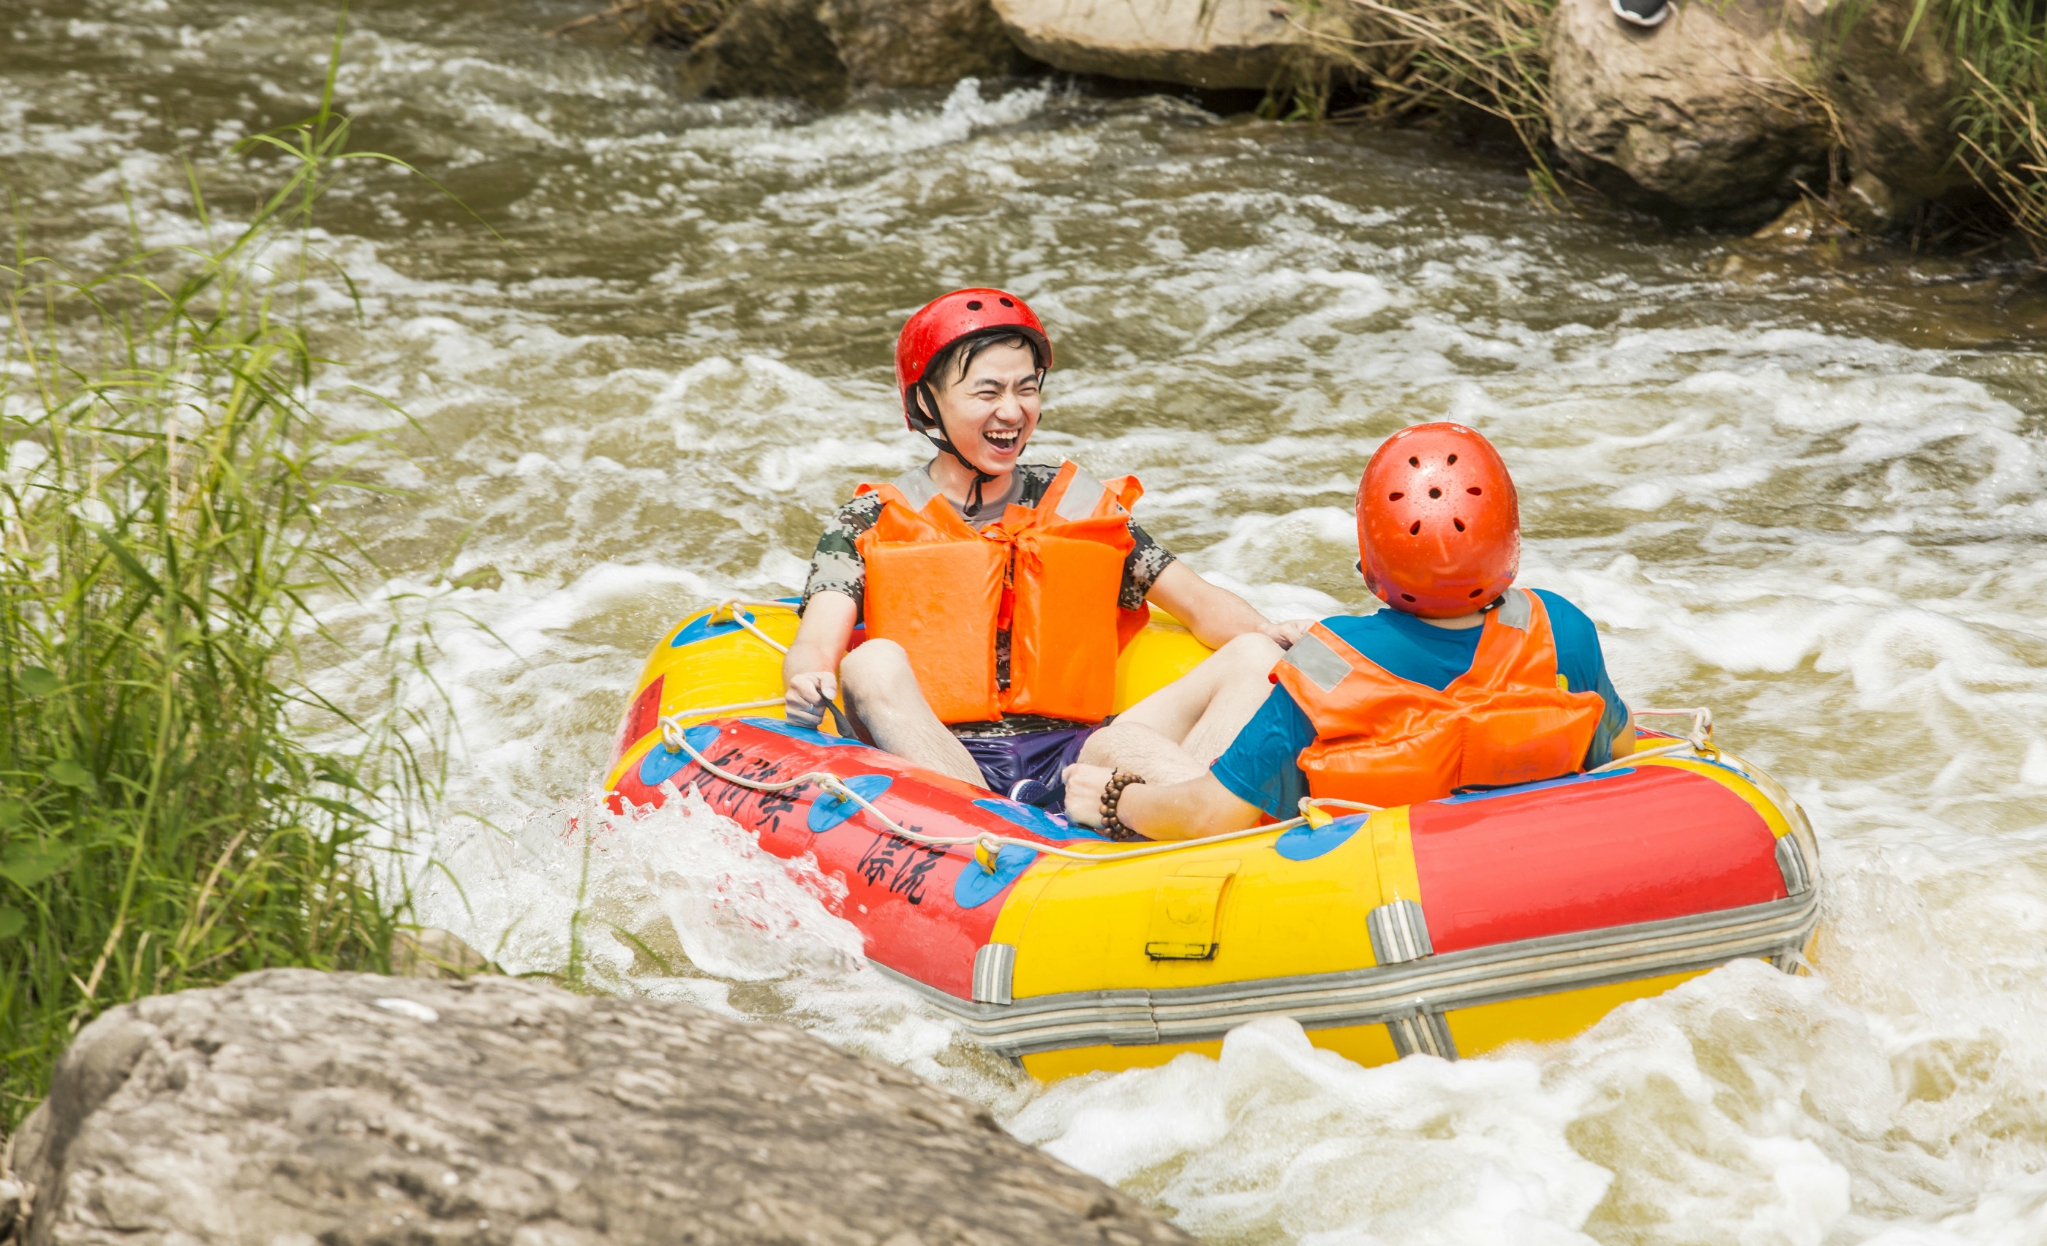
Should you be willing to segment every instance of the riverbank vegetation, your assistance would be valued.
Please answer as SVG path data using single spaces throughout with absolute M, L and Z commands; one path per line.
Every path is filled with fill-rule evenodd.
M 286 172 L 239 228 L 219 225 L 193 182 L 193 207 L 207 242 L 150 249 L 136 235 L 127 260 L 88 276 L 22 248 L 3 271 L 7 342 L 0 382 L 0 1133 L 8 1132 L 45 1091 L 53 1062 L 76 1029 L 103 1009 L 144 995 L 218 983 L 261 966 L 387 969 L 406 899 L 381 888 L 373 854 L 428 777 L 386 722 L 357 722 L 309 689 L 307 663 L 323 639 L 312 609 L 360 577 L 346 545 L 322 519 L 322 503 L 352 483 L 347 465 L 363 442 L 329 434 L 320 415 L 331 368 L 310 343 L 302 308 L 314 272 L 345 286 L 312 248 L 311 211 L 346 159 L 347 123 L 324 103 L 316 117 L 244 142 L 240 154 Z M 313 747 L 302 726 L 311 720 L 342 748 Z
M 1538 185 L 1553 185 L 1548 58 L 1544 40 L 1557 0 L 1294 0 L 1311 48 L 1295 87 L 1310 115 L 1402 118 L 1463 108 L 1489 114 L 1510 126 L 1531 161 Z M 1900 49 L 1916 40 L 1934 44 L 1955 69 L 1956 90 L 1952 103 L 1953 159 L 2039 258 L 2047 258 L 2047 77 L 2047 4 L 2040 0 L 1848 0 L 1818 22 L 1815 64 L 1822 68 L 1875 4 L 1909 4 Z M 1818 80 L 1801 85 L 1825 106 L 1826 84 Z
M 2014 226 L 2031 242 L 2036 256 L 2047 261 L 2047 120 L 2040 115 L 2047 102 L 2047 4 L 2040 0 L 1946 0 L 1955 58 L 1966 76 L 1956 120 L 1962 158 L 1985 193 L 2008 214 Z M 1919 13 L 1937 0 L 1917 0 Z

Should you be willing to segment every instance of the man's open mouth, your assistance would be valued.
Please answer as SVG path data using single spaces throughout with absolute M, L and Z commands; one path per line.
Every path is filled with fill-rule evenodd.
M 1021 430 L 990 430 L 983 433 L 985 440 L 998 449 L 1006 451 L 1015 449 L 1021 436 Z

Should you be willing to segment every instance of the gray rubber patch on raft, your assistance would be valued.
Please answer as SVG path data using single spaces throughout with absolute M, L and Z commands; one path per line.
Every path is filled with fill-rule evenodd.
M 1298 669 L 1325 693 L 1332 692 L 1350 672 L 1351 666 L 1324 642 L 1312 634 L 1306 634 L 1292 645 L 1284 660 Z

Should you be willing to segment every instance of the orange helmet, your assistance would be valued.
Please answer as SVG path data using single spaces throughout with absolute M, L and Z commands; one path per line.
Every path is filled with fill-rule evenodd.
M 1516 576 L 1520 546 L 1517 494 L 1505 464 L 1491 443 L 1471 428 L 1448 422 L 1418 425 L 1394 433 L 1373 455 L 1362 476 L 1356 504 L 1360 552 L 1367 588 L 1394 609 L 1426 618 L 1454 617 L 1482 608 L 1501 596 Z

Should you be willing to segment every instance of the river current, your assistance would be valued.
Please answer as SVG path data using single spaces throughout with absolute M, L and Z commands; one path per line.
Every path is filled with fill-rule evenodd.
M 543 36 L 577 7 L 426 2 L 355 9 L 338 90 L 360 145 L 411 160 L 498 231 L 409 173 L 363 165 L 327 201 L 318 250 L 354 281 L 316 281 L 321 348 L 418 422 L 366 468 L 399 492 L 338 514 L 379 562 L 333 624 L 371 637 L 379 601 L 443 588 L 427 662 L 460 727 L 420 905 L 517 972 L 576 969 L 597 985 L 790 1021 L 986 1101 L 1016 1134 L 1145 1198 L 1207 1241 L 1239 1243 L 2029 1243 L 2047 1241 L 2047 442 L 2047 307 L 1959 258 L 1826 258 L 1533 203 L 1514 164 L 1447 136 L 1222 118 L 1170 97 L 1103 98 L 1053 80 L 871 98 L 826 115 L 783 104 L 682 102 L 658 53 Z M 943 289 L 985 282 L 1024 293 L 1050 324 L 1059 354 L 1034 455 L 1145 479 L 1140 518 L 1170 549 L 1279 617 L 1360 608 L 1348 498 L 1369 448 L 1404 423 L 1454 417 L 1488 433 L 1518 474 L 1528 540 L 1523 581 L 1569 594 L 1600 623 L 1618 687 L 1635 705 L 1711 705 L 1722 740 L 1783 778 L 1810 813 L 1824 848 L 1826 923 L 1813 978 L 1743 963 L 1618 1012 L 1579 1040 L 1453 1064 L 1424 1058 L 1366 1071 L 1312 1051 L 1293 1025 L 1261 1022 L 1232 1034 L 1221 1057 L 1037 1088 L 858 963 L 859 936 L 828 912 L 834 880 L 779 866 L 701 808 L 614 823 L 593 802 L 624 695 L 661 627 L 713 599 L 794 592 L 823 518 L 862 479 L 890 477 L 923 456 L 892 402 L 888 345 L 907 312 Z M 251 0 L 7 2 L 0 46 L 0 165 L 33 248 L 90 262 L 117 254 L 130 219 L 152 243 L 200 240 L 181 161 L 192 159 L 222 220 L 244 213 L 256 175 L 222 156 L 233 139 L 311 111 L 334 15 Z M 389 426 L 388 409 L 338 391 L 330 408 L 344 425 Z M 367 658 L 325 673 L 337 693 L 375 685 Z

